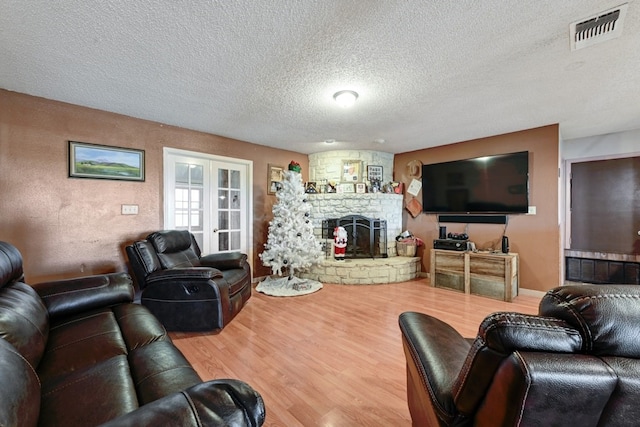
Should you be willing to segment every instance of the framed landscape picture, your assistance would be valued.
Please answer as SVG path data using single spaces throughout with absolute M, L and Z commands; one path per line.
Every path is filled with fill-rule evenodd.
M 108 146 L 72 141 L 69 141 L 69 177 L 138 181 L 144 181 L 145 177 L 145 163 L 144 150 L 131 149 Z

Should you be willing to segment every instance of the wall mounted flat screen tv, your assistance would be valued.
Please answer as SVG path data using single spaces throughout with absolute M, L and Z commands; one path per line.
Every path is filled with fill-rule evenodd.
M 497 155 L 440 163 L 423 165 L 422 174 L 423 211 L 429 213 L 509 214 L 528 213 L 528 177 L 529 151 Z

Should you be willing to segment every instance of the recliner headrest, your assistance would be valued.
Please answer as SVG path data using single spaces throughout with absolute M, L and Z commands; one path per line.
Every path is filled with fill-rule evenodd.
M 583 352 L 600 356 L 607 356 L 640 357 L 640 286 L 634 285 L 590 285 L 584 284 L 558 287 L 547 292 L 540 303 L 539 315 L 554 317 L 565 321 L 580 332 L 583 338 Z
M 22 255 L 16 247 L 6 242 L 0 241 L 0 287 L 2 287 L 9 283 L 22 280 L 24 276 L 22 260 Z
M 147 238 L 153 245 L 155 249 L 158 253 L 174 253 L 184 251 L 191 247 L 192 242 L 190 232 L 186 230 L 164 230 L 150 234 Z

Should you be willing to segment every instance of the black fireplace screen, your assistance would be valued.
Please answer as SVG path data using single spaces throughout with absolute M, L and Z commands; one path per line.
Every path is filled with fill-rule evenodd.
M 336 227 L 344 227 L 347 233 L 348 239 L 345 258 L 387 258 L 387 243 L 386 220 L 375 219 L 357 215 L 351 215 L 339 218 L 326 219 L 322 221 L 322 237 L 325 241 L 333 239 L 333 232 Z M 325 253 L 328 258 L 331 254 L 331 245 L 327 244 L 325 248 Z

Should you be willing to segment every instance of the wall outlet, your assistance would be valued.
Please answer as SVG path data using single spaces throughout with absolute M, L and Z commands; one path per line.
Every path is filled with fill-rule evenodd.
M 122 204 L 121 207 L 121 214 L 124 215 L 137 215 L 138 213 L 138 205 L 132 204 Z
M 528 209 L 528 214 L 531 215 L 536 215 L 536 206 L 529 206 Z

